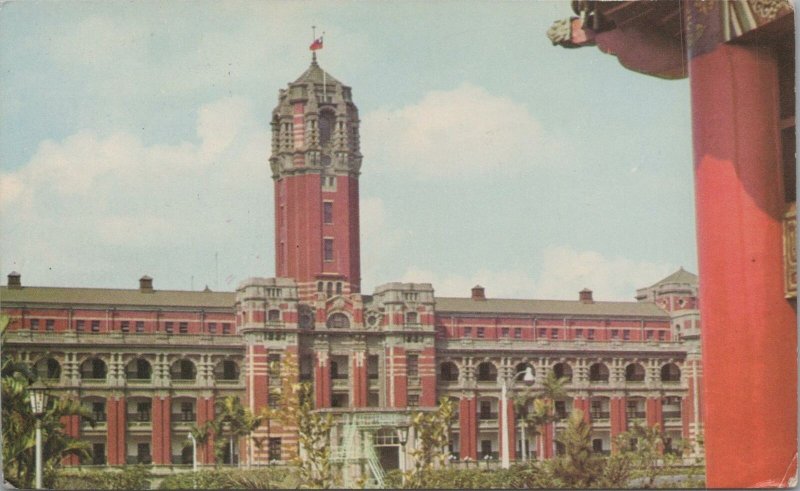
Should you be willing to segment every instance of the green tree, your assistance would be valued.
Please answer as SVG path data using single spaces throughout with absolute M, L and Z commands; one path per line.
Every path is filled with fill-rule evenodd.
M 408 470 L 405 475 L 405 488 L 425 488 L 430 487 L 431 483 L 427 482 L 432 470 L 444 466 L 449 455 L 446 449 L 449 439 L 450 428 L 455 418 L 455 408 L 453 402 L 448 397 L 442 397 L 436 411 L 427 413 L 419 412 L 414 415 L 411 420 L 411 426 L 414 430 L 415 440 L 414 448 L 409 452 L 414 465 L 412 469 Z
M 597 484 L 601 477 L 604 469 L 604 458 L 593 452 L 591 440 L 591 426 L 585 421 L 582 410 L 574 410 L 568 418 L 567 426 L 556 440 L 563 444 L 565 450 L 564 454 L 555 458 L 552 463 L 552 476 L 565 487 L 574 488 L 582 488 L 591 487 Z
M 528 389 L 514 397 L 515 412 L 523 423 L 523 427 L 527 441 L 532 441 L 534 437 L 541 434 L 545 426 L 559 420 L 559 416 L 555 411 L 555 400 L 566 395 L 565 385 L 570 381 L 567 377 L 557 377 L 554 372 L 550 370 L 542 383 L 542 389 L 538 391 Z M 544 453 L 544 449 L 540 449 L 540 456 Z M 527 409 L 532 406 L 531 412 Z
M 227 449 L 231 464 L 234 462 L 234 446 L 245 436 L 249 436 L 261 424 L 262 416 L 253 414 L 249 409 L 244 407 L 237 396 L 229 396 L 217 401 L 215 417 L 211 426 L 214 434 L 222 436 L 227 435 L 227 442 L 222 439 L 215 440 L 215 450 L 217 459 L 222 460 Z
M 35 476 L 35 435 L 36 419 L 32 412 L 28 388 L 37 378 L 25 364 L 18 361 L 9 350 L 3 350 L 0 354 L 2 361 L 2 386 L 0 394 L 2 401 L 2 442 L 3 470 L 5 478 L 18 487 L 32 488 Z M 51 395 L 51 403 L 41 418 L 43 470 L 43 485 L 51 486 L 55 477 L 55 471 L 61 464 L 61 459 L 69 455 L 76 455 L 82 458 L 88 458 L 90 446 L 88 442 L 78 440 L 65 434 L 61 424 L 61 417 L 75 415 L 89 419 L 93 424 L 90 411 L 74 400 L 66 398 L 57 399 Z M 9 322 L 8 316 L 2 315 L 0 319 L 0 341 L 4 343 Z

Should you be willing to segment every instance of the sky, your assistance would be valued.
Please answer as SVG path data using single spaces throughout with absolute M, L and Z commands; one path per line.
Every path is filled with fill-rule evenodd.
M 575 299 L 580 288 L 592 288 L 595 300 L 632 300 L 636 289 L 650 285 L 681 267 L 696 273 L 689 81 L 669 81 L 630 72 L 594 47 L 570 50 L 552 46 L 545 34 L 552 22 L 572 14 L 567 1 L 514 2 L 465 0 L 374 2 L 205 1 L 81 2 L 4 2 L 0 8 L 0 271 L 21 273 L 23 285 L 136 288 L 142 274 L 152 276 L 156 289 L 232 290 L 246 277 L 274 275 L 273 191 L 268 162 L 270 151 L 269 120 L 280 90 L 309 67 L 313 25 L 325 37 L 318 64 L 352 89 L 360 114 L 363 161 L 361 178 L 362 292 L 391 281 L 431 282 L 440 296 L 467 296 L 475 283 L 484 286 L 488 297 Z

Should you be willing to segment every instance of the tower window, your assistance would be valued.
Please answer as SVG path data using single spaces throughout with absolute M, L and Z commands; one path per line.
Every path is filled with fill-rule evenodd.
M 324 261 L 333 261 L 334 253 L 334 244 L 333 239 L 326 238 L 324 241 Z
M 330 141 L 334 127 L 335 121 L 335 115 L 329 111 L 323 111 L 319 117 L 319 139 L 320 145 L 326 145 Z
M 333 224 L 333 203 L 329 201 L 323 202 L 323 223 L 328 224 Z

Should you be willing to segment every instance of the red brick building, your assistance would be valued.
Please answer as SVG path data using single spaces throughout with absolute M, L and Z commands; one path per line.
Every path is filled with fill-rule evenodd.
M 693 442 L 703 428 L 697 387 L 700 381 L 697 276 L 682 270 L 636 293 L 636 302 L 595 302 L 592 290 L 582 290 L 573 301 L 494 298 L 478 285 L 466 297 L 437 297 L 431 284 L 388 282 L 369 294 L 361 293 L 359 237 L 359 120 L 350 89 L 322 70 L 315 60 L 305 72 L 280 93 L 272 118 L 272 156 L 270 160 L 275 192 L 276 278 L 249 278 L 233 292 L 162 291 L 146 276 L 136 290 L 29 287 L 13 272 L 2 289 L 3 311 L 13 319 L 6 348 L 31 364 L 60 397 L 75 397 L 94 410 L 101 424 L 93 428 L 76 420 L 64 421 L 70 433 L 92 441 L 97 465 L 144 461 L 164 465 L 191 462 L 185 436 L 191 426 L 213 418 L 215 401 L 236 394 L 253 411 L 277 403 L 281 378 L 271 367 L 289 354 L 298 356 L 300 379 L 313 382 L 317 409 L 335 414 L 334 448 L 347 447 L 349 438 L 367 438 L 384 469 L 404 462 L 394 429 L 414 411 L 434 409 L 441 397 L 457 401 L 458 421 L 452 429 L 451 450 L 457 460 L 501 459 L 506 451 L 501 429 L 508 422 L 508 459 L 551 457 L 558 449 L 554 438 L 564 423 L 553 424 L 524 446 L 513 406 L 502 412 L 501 389 L 523 370 L 532 368 L 537 389 L 550 371 L 568 378 L 568 396 L 556 401 L 556 411 L 563 416 L 577 407 L 593 425 L 593 446 L 597 452 L 610 452 L 612 439 L 637 421 L 662 427 L 676 451 L 678 439 Z M 235 449 L 243 461 L 257 464 L 284 458 L 297 443 L 294 433 L 273 423 L 263 425 L 254 434 L 268 443 L 259 447 L 246 439 Z M 210 441 L 201 452 L 201 462 L 213 462 Z

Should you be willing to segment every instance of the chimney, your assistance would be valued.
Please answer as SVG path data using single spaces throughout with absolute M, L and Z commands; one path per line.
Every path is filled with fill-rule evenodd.
M 585 288 L 579 292 L 579 299 L 581 303 L 589 304 L 594 303 L 593 299 L 592 290 L 588 289 L 589 288 Z
M 477 285 L 472 288 L 471 300 L 475 300 L 484 301 L 486 300 L 484 287 L 480 286 L 481 285 Z
M 12 271 L 7 277 L 7 284 L 8 288 L 13 289 L 21 289 L 21 276 L 17 271 Z
M 153 279 L 146 275 L 141 277 L 139 281 L 140 285 L 140 292 L 145 293 L 153 293 Z

